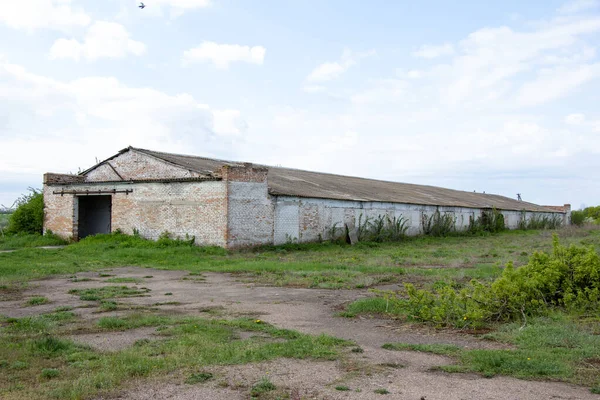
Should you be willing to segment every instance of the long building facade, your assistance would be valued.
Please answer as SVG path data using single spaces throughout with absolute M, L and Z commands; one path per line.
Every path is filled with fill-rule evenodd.
M 159 152 L 130 147 L 77 175 L 48 173 L 44 175 L 44 197 L 45 207 L 44 230 L 75 240 L 99 233 L 108 233 L 118 230 L 130 234 L 136 233 L 148 239 L 156 239 L 166 232 L 175 237 L 195 237 L 195 244 L 234 248 L 267 244 L 280 244 L 292 241 L 307 242 L 329 238 L 335 227 L 356 226 L 367 218 L 389 217 L 405 219 L 408 236 L 423 233 L 423 221 L 435 213 L 453 216 L 456 230 L 467 229 L 470 221 L 479 218 L 483 212 L 495 209 L 502 213 L 507 227 L 512 230 L 532 218 L 551 218 L 567 225 L 570 219 L 570 205 L 561 208 L 541 206 L 497 195 L 467 192 L 429 186 L 382 181 L 314 172 Z

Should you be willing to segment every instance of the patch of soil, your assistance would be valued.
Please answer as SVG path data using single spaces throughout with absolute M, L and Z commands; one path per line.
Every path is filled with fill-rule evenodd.
M 88 345 L 93 348 L 100 351 L 118 351 L 133 346 L 138 340 L 147 339 L 151 340 L 158 338 L 155 327 L 143 327 L 145 328 L 133 329 L 125 331 L 111 332 L 93 333 L 73 335 L 68 338 L 78 343 Z
M 460 400 L 467 399 L 505 400 L 512 399 L 544 400 L 551 399 L 598 399 L 594 395 L 583 389 L 563 384 L 548 382 L 531 382 L 501 377 L 485 379 L 473 374 L 452 374 L 424 371 L 409 366 L 405 368 L 384 368 L 379 372 L 374 373 L 371 369 L 358 370 L 347 372 L 341 362 L 331 361 L 321 362 L 302 360 L 279 359 L 269 362 L 236 366 L 205 368 L 203 370 L 212 372 L 215 378 L 207 382 L 193 385 L 183 384 L 184 377 L 179 377 L 180 383 L 146 382 L 121 394 L 117 399 L 124 400 L 175 399 L 182 400 L 211 399 L 221 400 L 238 399 L 249 399 L 250 388 L 266 376 L 277 388 L 277 394 L 290 400 L 313 399 L 340 400 L 345 399 L 368 400 L 381 400 L 382 396 L 374 391 L 385 388 L 390 393 L 387 398 L 394 399 Z M 347 386 L 351 391 L 337 391 L 335 386 Z M 415 353 L 406 353 L 409 359 Z
M 9 301 L 18 301 L 24 299 L 23 293 L 24 289 L 16 286 L 6 286 L 4 287 L 0 287 L 0 302 Z

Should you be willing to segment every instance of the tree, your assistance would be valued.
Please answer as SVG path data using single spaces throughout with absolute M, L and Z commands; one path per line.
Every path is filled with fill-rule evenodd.
M 29 193 L 23 194 L 16 202 L 17 207 L 12 215 L 11 214 L 7 231 L 10 233 L 21 233 L 42 234 L 43 229 L 44 205 L 42 191 L 34 188 L 29 188 Z

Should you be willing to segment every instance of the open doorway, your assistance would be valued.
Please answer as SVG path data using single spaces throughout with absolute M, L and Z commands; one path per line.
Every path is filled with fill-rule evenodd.
M 81 239 L 91 235 L 111 233 L 111 208 L 112 204 L 110 195 L 100 195 L 96 196 L 78 196 L 78 238 Z

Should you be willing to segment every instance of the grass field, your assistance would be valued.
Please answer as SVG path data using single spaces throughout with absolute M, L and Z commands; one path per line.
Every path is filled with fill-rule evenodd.
M 20 250 L 0 254 L 0 300 L 10 298 L 27 287 L 27 282 L 59 274 L 71 276 L 79 272 L 104 270 L 109 267 L 136 266 L 170 270 L 187 270 L 192 277 L 204 271 L 231 272 L 243 279 L 267 285 L 331 289 L 368 287 L 385 284 L 410 282 L 425 289 L 440 282 L 465 282 L 471 279 L 490 280 L 498 277 L 507 261 L 523 266 L 533 252 L 551 250 L 553 233 L 546 231 L 513 231 L 496 235 L 437 238 L 411 238 L 399 243 L 363 243 L 353 246 L 326 243 L 282 246 L 229 252 L 219 248 L 200 248 L 176 241 L 151 242 L 135 237 L 118 234 L 91 237 L 61 249 L 42 250 L 30 247 L 39 238 L 7 237 L 0 245 Z M 147 313 L 143 308 L 125 316 L 102 317 L 92 324 L 81 321 L 67 308 L 45 314 L 20 318 L 2 318 L 0 339 L 0 387 L 9 388 L 0 395 L 10 399 L 42 398 L 49 393 L 55 398 L 88 398 L 99 393 L 109 392 L 134 379 L 161 376 L 177 371 L 184 379 L 211 379 L 199 367 L 217 364 L 247 363 L 281 357 L 328 359 L 335 357 L 346 343 L 326 336 L 310 336 L 280 329 L 249 319 L 208 319 Z M 472 371 L 488 376 L 500 374 L 530 379 L 552 379 L 582 384 L 600 392 L 600 320 L 597 315 L 572 315 L 557 312 L 530 320 L 524 328 L 521 324 L 495 324 L 485 329 L 485 339 L 508 345 L 508 350 L 470 350 L 454 346 L 389 343 L 385 349 L 426 351 L 457 357 L 458 364 L 442 368 L 448 372 Z M 98 353 L 66 339 L 73 330 L 95 332 L 132 329 L 146 326 L 157 327 L 167 340 L 138 343 L 132 348 L 112 353 Z M 116 277 L 100 272 L 112 286 L 70 292 L 83 300 L 99 302 L 99 312 L 117 309 L 115 298 L 144 295 L 144 288 L 134 290 L 122 285 L 139 283 L 141 279 Z M 339 315 L 351 318 L 361 314 L 379 314 L 404 321 L 406 317 L 401 309 L 390 308 L 384 298 L 371 298 L 353 303 Z M 600 252 L 600 229 L 566 229 L 558 232 L 562 243 L 592 246 Z M 261 342 L 237 339 L 237 331 L 258 331 L 283 341 Z M 48 298 L 36 297 L 23 307 L 48 304 Z
M 0 284 L 37 279 L 56 274 L 70 274 L 116 266 L 127 265 L 194 272 L 209 271 L 250 274 L 252 279 L 270 285 L 327 288 L 363 288 L 382 283 L 404 281 L 434 282 L 441 279 L 469 280 L 473 278 L 486 279 L 496 277 L 507 262 L 513 261 L 516 266 L 526 263 L 530 254 L 536 251 L 547 251 L 552 248 L 551 231 L 510 231 L 498 235 L 437 238 L 426 237 L 410 238 L 400 243 L 361 243 L 355 246 L 321 243 L 266 247 L 247 251 L 231 252 L 215 247 L 197 247 L 174 241 L 161 244 L 122 234 L 104 235 L 87 238 L 63 249 L 51 250 L 24 248 L 16 252 L 0 254 Z M 591 245 L 600 251 L 600 230 L 571 229 L 558 232 L 562 243 Z M 13 237 L 0 242 L 0 248 L 32 247 L 32 239 Z M 46 240 L 34 235 L 35 240 Z

